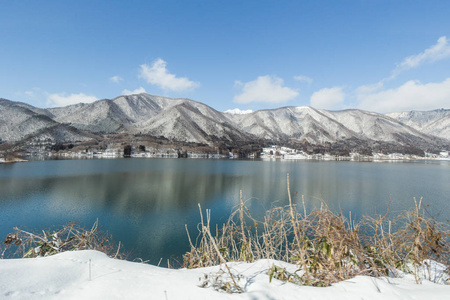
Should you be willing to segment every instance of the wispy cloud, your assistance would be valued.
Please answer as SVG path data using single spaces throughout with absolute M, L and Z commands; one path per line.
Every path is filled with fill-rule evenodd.
M 119 82 L 123 81 L 123 78 L 119 77 L 121 76 L 115 75 L 117 76 L 113 76 L 109 78 L 109 80 L 115 83 L 119 83 Z
M 146 90 L 142 87 L 140 87 L 136 89 L 131 91 L 132 90 L 125 89 L 122 91 L 122 95 L 130 95 L 137 94 L 146 93 Z
M 298 92 L 288 87 L 283 86 L 285 82 L 280 77 L 267 75 L 265 76 L 259 76 L 256 80 L 243 83 L 238 81 L 234 83 L 236 87 L 242 86 L 242 93 L 234 97 L 234 101 L 237 103 L 245 104 L 253 102 L 257 102 L 272 103 L 276 104 L 286 102 L 294 98 L 298 95 Z
M 355 94 L 358 95 L 365 95 L 376 92 L 382 89 L 384 85 L 385 84 L 381 81 L 379 82 L 374 84 L 362 85 L 355 89 Z
M 294 80 L 301 82 L 305 82 L 309 84 L 311 84 L 313 81 L 313 79 L 307 76 L 301 75 L 297 75 L 299 76 L 294 76 Z
M 39 88 L 37 87 L 33 87 L 32 89 L 25 91 L 15 92 L 16 95 L 20 97 L 26 96 L 29 98 L 35 98 L 42 95 L 43 93 L 43 91 Z
M 67 95 L 66 93 L 59 93 L 57 94 L 49 94 L 47 97 L 47 105 L 51 107 L 58 107 L 75 104 L 80 103 L 90 103 L 95 101 L 98 100 L 97 97 L 91 95 L 87 95 L 83 93 L 75 94 L 71 94 Z
M 372 92 L 381 90 L 384 86 L 385 83 L 394 79 L 401 73 L 410 69 L 416 68 L 423 64 L 438 61 L 450 57 L 450 46 L 449 41 L 446 36 L 441 36 L 438 40 L 436 44 L 431 46 L 420 53 L 407 57 L 392 70 L 390 76 L 382 79 L 378 83 L 366 85 L 357 88 L 357 93 L 366 93 L 370 90 Z
M 394 79 L 401 73 L 428 63 L 432 63 L 443 59 L 450 58 L 450 43 L 446 36 L 441 36 L 436 43 L 418 54 L 408 56 L 391 71 L 391 75 L 374 84 L 363 85 L 355 89 L 354 94 L 358 103 L 359 108 L 381 112 L 390 112 L 410 110 L 425 110 L 434 109 L 440 107 L 448 107 L 450 96 L 450 78 L 438 83 L 431 83 L 423 84 L 416 80 L 412 80 L 408 81 L 397 88 L 385 89 L 385 83 Z
M 344 92 L 342 87 L 335 87 L 331 88 L 325 88 L 318 91 L 312 94 L 310 101 L 311 106 L 316 108 L 329 109 L 335 109 L 339 107 L 344 101 L 346 96 Z
M 164 90 L 177 91 L 183 91 L 192 89 L 196 88 L 201 85 L 197 82 L 192 81 L 185 77 L 178 77 L 174 74 L 169 73 L 168 69 L 166 67 L 167 63 L 159 57 L 158 59 L 154 61 L 152 65 L 143 64 L 140 66 L 141 70 L 140 69 L 139 77 L 145 79 L 147 83 L 155 85 L 159 87 Z
M 234 81 L 234 86 L 235 88 L 239 88 L 243 86 L 245 84 L 241 81 L 237 80 Z
M 392 72 L 390 77 L 387 79 L 392 79 L 399 75 L 402 72 L 410 69 L 415 68 L 425 63 L 430 62 L 434 62 L 450 57 L 450 48 L 449 41 L 446 36 L 441 36 L 438 40 L 436 44 L 426 49 L 422 52 L 418 54 L 407 57 L 400 63 L 398 64 Z
M 432 83 L 422 84 L 421 82 L 413 80 L 407 82 L 397 88 L 389 89 L 381 91 L 375 93 L 371 93 L 360 96 L 360 101 L 359 108 L 379 112 L 394 112 L 414 110 L 429 110 L 439 108 L 449 108 L 450 90 L 450 78 L 448 78 L 439 83 Z

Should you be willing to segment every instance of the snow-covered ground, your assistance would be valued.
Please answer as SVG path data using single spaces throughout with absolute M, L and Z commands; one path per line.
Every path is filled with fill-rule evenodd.
M 246 292 L 239 294 L 229 294 L 217 291 L 212 287 L 203 288 L 199 286 L 205 282 L 205 275 L 211 282 L 219 276 L 219 280 L 226 280 L 226 276 L 221 270 L 220 266 L 192 270 L 182 269 L 177 270 L 162 268 L 146 264 L 117 260 L 108 257 L 100 252 L 87 250 L 83 251 L 66 252 L 44 258 L 0 260 L 0 299 L 160 299 L 164 300 L 187 299 L 353 299 L 381 299 L 385 300 L 396 299 L 450 299 L 450 285 L 439 285 L 424 279 L 421 284 L 416 284 L 413 275 L 406 275 L 402 278 L 384 278 L 380 279 L 361 276 L 324 288 L 300 286 L 274 279 L 270 283 L 267 271 L 273 263 L 291 272 L 295 271 L 295 266 L 286 263 L 268 260 L 261 260 L 254 263 L 229 263 L 232 272 L 240 275 L 239 284 Z

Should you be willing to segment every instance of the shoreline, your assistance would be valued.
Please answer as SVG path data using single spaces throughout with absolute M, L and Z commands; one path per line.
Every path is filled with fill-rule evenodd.
M 8 160 L 4 159 L 0 159 L 0 164 L 8 164 L 20 162 L 27 162 L 31 160 L 28 160 L 19 158 L 15 158 L 13 159 Z
M 314 155 L 307 157 L 286 157 L 264 156 L 257 158 L 253 157 L 241 158 L 222 156 L 218 156 L 196 155 L 185 157 L 161 156 L 133 156 L 128 157 L 120 156 L 91 156 L 75 155 L 71 156 L 67 155 L 53 155 L 51 156 L 26 156 L 27 159 L 18 158 L 7 160 L 0 159 L 0 164 L 9 164 L 22 162 L 64 160 L 82 160 L 123 159 L 195 159 L 228 160 L 252 160 L 271 161 L 275 162 L 280 161 L 336 161 L 359 162 L 407 162 L 446 161 L 450 161 L 450 158 L 440 158 L 420 157 L 414 156 L 390 158 L 388 157 L 383 158 L 377 157 L 360 157 L 356 158 L 352 157 L 324 156 L 318 156 Z

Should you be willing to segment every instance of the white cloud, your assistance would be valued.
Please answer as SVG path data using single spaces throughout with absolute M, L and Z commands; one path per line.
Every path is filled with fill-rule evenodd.
M 234 85 L 235 88 L 238 88 L 243 86 L 245 84 L 241 81 L 237 80 L 235 80 Z
M 363 95 L 371 93 L 373 93 L 382 89 L 384 85 L 384 84 L 381 80 L 380 82 L 373 84 L 363 85 L 356 88 L 355 93 L 358 95 Z
M 407 57 L 392 70 L 390 76 L 383 79 L 378 83 L 361 86 L 356 89 L 356 94 L 374 92 L 375 90 L 379 90 L 384 87 L 385 82 L 390 81 L 394 79 L 401 73 L 407 70 L 415 68 L 423 64 L 438 61 L 450 57 L 450 46 L 449 41 L 446 36 L 441 36 L 438 40 L 436 44 L 426 49 L 422 52 L 418 54 Z
M 132 91 L 127 89 L 125 89 L 122 91 L 122 95 L 130 95 L 137 94 L 146 93 L 146 91 L 143 87 L 139 87 L 139 88 Z
M 236 109 L 230 109 L 225 111 L 224 113 L 232 114 L 236 114 L 240 115 L 252 113 L 254 111 L 252 110 L 241 110 L 238 108 L 234 108 Z
M 436 44 L 425 50 L 421 53 L 407 57 L 399 64 L 396 67 L 392 72 L 391 76 L 387 79 L 392 79 L 396 77 L 400 73 L 406 70 L 414 68 L 426 62 L 433 62 L 450 57 L 450 48 L 449 41 L 446 36 L 441 36 L 438 40 Z
M 178 77 L 174 74 L 169 73 L 166 67 L 167 63 L 159 57 L 158 59 L 154 61 L 152 65 L 142 64 L 140 72 L 139 77 L 144 79 L 150 84 L 158 86 L 164 90 L 178 91 L 182 91 L 186 90 L 193 89 L 201 85 L 197 82 L 191 81 L 185 77 Z
M 235 102 L 244 104 L 252 102 L 279 103 L 282 103 L 290 100 L 294 98 L 298 95 L 298 92 L 290 88 L 282 86 L 284 85 L 283 79 L 276 76 L 271 76 L 267 75 L 265 76 L 259 76 L 256 80 L 245 83 L 236 84 L 235 81 L 235 86 L 242 85 L 242 93 L 234 97 Z
M 345 99 L 345 94 L 342 87 L 335 87 L 331 88 L 325 88 L 313 93 L 310 99 L 310 104 L 312 107 L 324 109 L 336 109 L 342 104 Z
M 385 90 L 383 90 L 386 82 L 394 79 L 402 72 L 418 67 L 423 64 L 435 62 L 446 58 L 450 58 L 450 43 L 446 36 L 441 36 L 436 43 L 418 54 L 407 57 L 393 69 L 390 76 L 381 80 L 380 82 L 361 86 L 354 90 L 354 94 L 359 103 L 359 108 L 380 112 L 393 112 L 409 110 L 427 110 L 434 109 L 438 107 L 447 107 L 450 100 L 449 79 L 439 83 L 433 83 L 423 84 L 418 81 L 412 80 L 405 83 L 399 87 Z
M 109 78 L 109 80 L 115 83 L 119 83 L 119 82 L 123 81 L 123 77 L 122 79 L 121 77 L 116 75 L 117 76 L 113 76 Z
M 47 105 L 51 107 L 58 107 L 75 104 L 80 103 L 90 103 L 95 101 L 98 100 L 97 97 L 84 94 L 84 93 L 66 95 L 65 93 L 62 93 L 58 94 L 49 94 L 47 97 Z
M 33 88 L 27 91 L 21 92 L 17 92 L 15 93 L 16 95 L 21 97 L 24 96 L 24 95 L 29 97 L 30 98 L 35 98 L 41 96 L 43 93 L 41 89 L 37 87 L 33 87 Z
M 431 83 L 423 84 L 418 81 L 411 80 L 397 88 L 380 91 L 378 92 L 358 95 L 360 101 L 359 108 L 372 111 L 381 112 L 394 112 L 416 110 L 430 110 L 438 108 L 449 108 L 450 102 L 450 78 L 447 79 L 439 83 Z
M 300 75 L 298 76 L 294 76 L 294 80 L 301 82 L 305 82 L 309 84 L 311 84 L 313 82 L 313 78 L 312 80 L 311 78 L 307 76 Z

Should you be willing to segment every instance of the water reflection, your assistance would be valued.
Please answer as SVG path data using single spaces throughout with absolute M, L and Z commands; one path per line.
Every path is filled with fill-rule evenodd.
M 167 258 L 170 254 L 181 255 L 188 247 L 184 224 L 188 224 L 193 238 L 199 220 L 197 203 L 213 211 L 213 223 L 222 223 L 239 199 L 239 190 L 243 190 L 244 197 L 254 216 L 261 216 L 270 205 L 287 205 L 286 173 L 290 173 L 292 193 L 298 192 L 293 199 L 301 204 L 301 195 L 305 195 L 305 202 L 308 210 L 318 207 L 323 200 L 334 211 L 340 210 L 347 215 L 349 210 L 356 217 L 375 212 L 384 213 L 392 195 L 391 211 L 392 215 L 411 206 L 413 197 L 424 197 L 425 203 L 431 204 L 429 211 L 443 220 L 450 215 L 449 197 L 450 193 L 450 168 L 448 163 L 407 163 L 389 164 L 338 162 L 290 162 L 159 159 L 120 159 L 114 160 L 58 161 L 33 162 L 0 167 L 0 234 L 4 237 L 15 225 L 38 229 L 47 228 L 55 224 L 62 224 L 75 220 L 89 227 L 98 217 L 101 226 L 133 251 L 132 257 L 141 257 L 157 263 L 160 257 Z
M 13 177 L 0 179 L 0 201 L 14 201 L 17 205 L 17 201 L 28 201 L 30 197 L 39 194 L 51 202 L 51 206 L 61 209 L 65 207 L 69 208 L 75 205 L 89 205 L 99 209 L 109 208 L 120 214 L 127 214 L 131 213 L 141 215 L 148 213 L 175 209 L 182 210 L 188 207 L 213 200 L 229 187 L 235 186 L 236 181 L 241 181 L 243 177 L 238 177 L 227 174 L 217 174 L 213 176 L 205 172 L 191 172 L 187 170 L 176 170 L 168 168 L 167 169 L 130 172 L 117 172 L 86 175 L 51 176 L 47 177 Z

